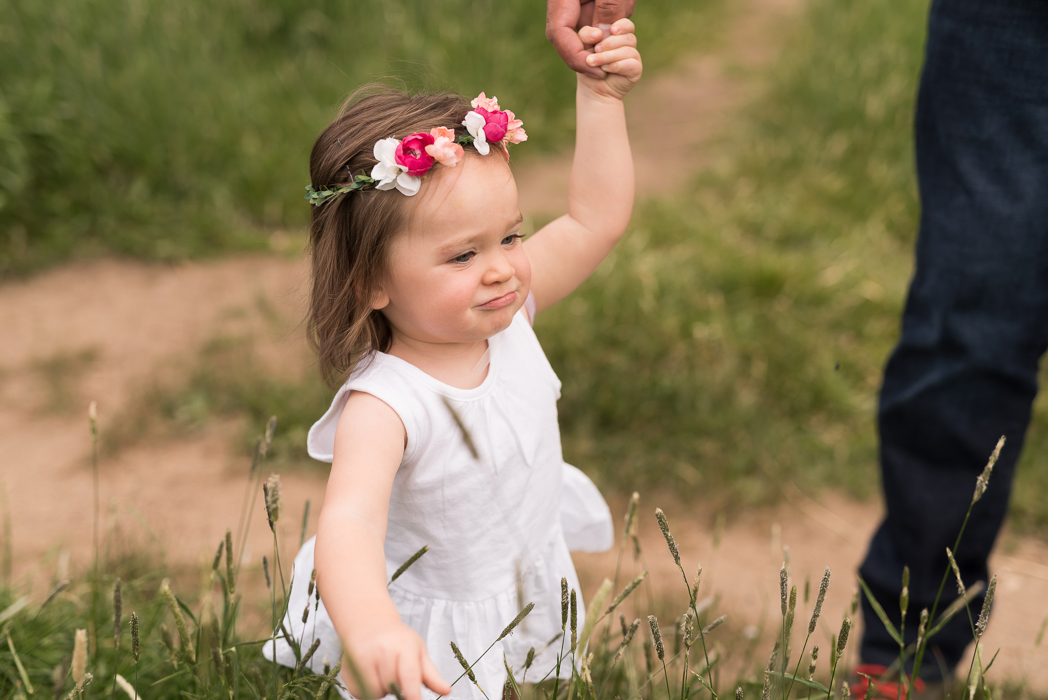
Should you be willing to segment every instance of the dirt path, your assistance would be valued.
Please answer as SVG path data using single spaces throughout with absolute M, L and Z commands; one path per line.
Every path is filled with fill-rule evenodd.
M 0 473 L 14 524 L 15 571 L 40 594 L 55 570 L 60 550 L 71 551 L 74 571 L 87 565 L 91 542 L 92 482 L 85 414 L 87 401 L 98 400 L 103 428 L 123 413 L 137 391 L 158 376 L 178 374 L 208 340 L 219 334 L 255 333 L 269 338 L 263 354 L 275 364 L 302 367 L 311 361 L 299 327 L 286 319 L 301 319 L 307 271 L 303 260 L 274 256 L 254 256 L 167 267 L 112 261 L 70 265 L 0 289 Z M 826 564 L 836 575 L 827 607 L 827 631 L 851 599 L 851 576 L 880 514 L 876 504 L 852 502 L 829 493 L 819 503 L 790 491 L 784 505 L 773 511 L 748 514 L 726 524 L 718 547 L 697 506 L 664 503 L 688 567 L 705 562 L 705 591 L 716 591 L 736 633 L 759 623 L 761 609 L 775 608 L 782 543 L 790 546 L 795 579 L 817 582 Z M 671 191 L 709 161 L 702 148 L 761 87 L 759 80 L 728 72 L 736 66 L 752 77 L 773 60 L 785 34 L 781 27 L 798 14 L 800 0 L 739 0 L 717 53 L 692 57 L 674 69 L 649 78 L 628 103 L 640 196 Z M 235 527 L 244 490 L 246 463 L 231 450 L 234 423 L 217 423 L 204 432 L 173 442 L 138 444 L 103 462 L 99 476 L 106 537 L 117 547 L 134 548 L 156 537 L 171 565 L 182 569 L 207 560 L 227 527 Z M 1033 658 L 1029 652 L 1048 605 L 1048 547 L 1006 536 L 992 563 L 1001 578 L 994 621 L 986 638 L 989 648 L 1003 647 L 997 666 L 1001 674 L 1019 678 L 1027 668 L 1033 686 L 1048 692 L 1048 650 Z M 526 165 L 517 172 L 523 208 L 529 216 L 563 209 L 568 158 Z M 312 527 L 325 489 L 319 475 L 294 474 L 283 477 L 287 509 L 280 527 L 286 551 L 295 550 L 305 499 L 312 499 Z M 653 586 L 670 597 L 677 578 L 651 515 L 656 499 L 645 499 L 643 538 Z M 614 555 L 580 556 L 580 570 L 589 593 L 614 567 Z M 258 512 L 249 539 L 251 561 L 269 549 L 269 534 Z M 274 330 L 274 319 L 285 319 L 286 326 Z

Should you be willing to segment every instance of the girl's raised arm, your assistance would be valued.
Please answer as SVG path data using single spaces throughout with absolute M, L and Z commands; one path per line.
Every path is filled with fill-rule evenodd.
M 642 67 L 632 21 L 622 18 L 612 25 L 610 36 L 603 40 L 601 29 L 586 26 L 578 33 L 585 44 L 595 44 L 595 52 L 586 60 L 590 65 L 600 67 L 608 74 L 605 80 L 597 80 L 579 73 L 576 102 L 577 116 L 576 146 L 569 184 L 568 214 L 551 222 L 524 243 L 532 268 L 532 287 L 538 311 L 546 308 L 565 297 L 585 280 L 607 255 L 626 229 L 632 210 L 634 191 L 634 173 L 622 99 L 641 77 Z
M 406 700 L 420 700 L 422 683 L 435 692 L 446 695 L 452 691 L 434 667 L 418 634 L 404 624 L 387 591 L 384 545 L 391 488 L 405 449 L 405 431 L 399 416 L 386 403 L 366 393 L 351 392 L 336 429 L 334 458 L 319 522 L 315 553 L 318 589 L 323 592 L 323 602 L 345 648 L 368 687 L 360 688 L 344 664 L 343 680 L 354 697 L 365 698 L 385 696 L 392 681 L 398 683 Z

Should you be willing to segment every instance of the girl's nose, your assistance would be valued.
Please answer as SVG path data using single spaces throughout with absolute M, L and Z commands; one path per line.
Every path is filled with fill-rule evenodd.
M 500 250 L 491 260 L 483 278 L 484 284 L 496 284 L 512 278 L 515 273 L 515 269 L 507 255 Z

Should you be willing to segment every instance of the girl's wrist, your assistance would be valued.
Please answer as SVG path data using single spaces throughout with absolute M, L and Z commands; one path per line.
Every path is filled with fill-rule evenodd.
M 625 94 L 620 94 L 609 87 L 606 80 L 598 80 L 580 73 L 577 76 L 577 98 L 590 100 L 595 103 L 621 107 Z

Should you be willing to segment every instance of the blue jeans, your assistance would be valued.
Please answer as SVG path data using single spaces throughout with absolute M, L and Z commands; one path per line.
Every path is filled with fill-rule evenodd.
M 971 501 L 977 477 L 1001 434 L 1009 438 L 984 497 L 975 507 L 956 556 L 965 584 L 988 580 L 987 559 L 1006 513 L 1013 475 L 1038 388 L 1038 363 L 1048 347 L 1048 0 L 933 0 L 916 113 L 916 161 L 922 209 L 915 269 L 903 318 L 901 338 L 887 365 L 879 405 L 880 454 L 888 515 L 874 536 L 860 572 L 897 626 L 903 565 L 910 566 L 910 601 L 905 637 L 913 642 L 921 609 L 931 607 L 948 564 L 945 549 L 952 546 Z M 955 669 L 972 637 L 967 616 L 962 613 L 932 640 L 920 676 L 934 680 Z M 889 665 L 898 658 L 898 646 L 864 600 L 863 661 Z M 940 611 L 958 596 L 952 574 L 946 585 Z M 972 604 L 977 616 L 981 599 Z

